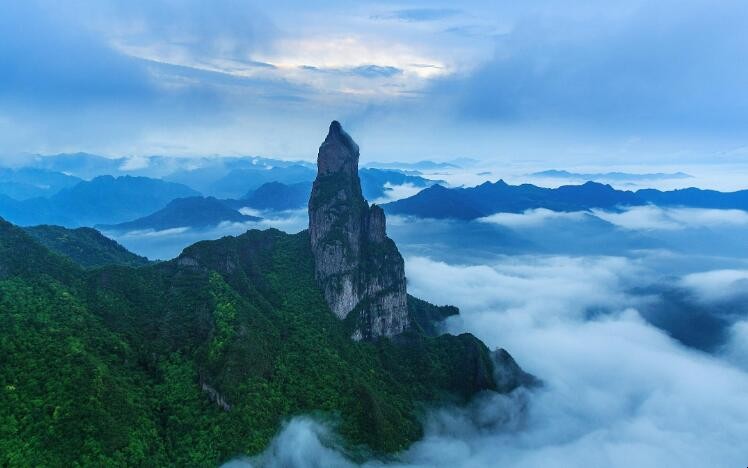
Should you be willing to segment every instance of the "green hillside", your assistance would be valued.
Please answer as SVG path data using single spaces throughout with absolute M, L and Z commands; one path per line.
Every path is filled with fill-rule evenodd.
M 21 466 L 132 465 L 213 466 L 240 454 L 255 453 L 264 448 L 286 418 L 299 414 L 316 414 L 336 425 L 352 453 L 399 451 L 420 436 L 419 409 L 422 403 L 464 400 L 480 390 L 496 388 L 487 348 L 471 335 L 428 337 L 412 330 L 393 341 L 353 342 L 343 323 L 330 312 L 316 284 L 307 232 L 291 235 L 276 230 L 250 231 L 240 236 L 194 244 L 175 260 L 141 267 L 108 266 L 89 271 L 48 250 L 21 229 L 0 220 L 0 439 L 0 465 Z
M 40 225 L 24 228 L 24 230 L 40 243 L 52 251 L 69 258 L 79 265 L 86 267 L 97 267 L 108 265 L 142 266 L 149 263 L 148 259 L 130 252 L 117 242 L 104 236 L 97 230 L 90 228 L 82 228 L 70 229 L 59 226 L 49 225 Z

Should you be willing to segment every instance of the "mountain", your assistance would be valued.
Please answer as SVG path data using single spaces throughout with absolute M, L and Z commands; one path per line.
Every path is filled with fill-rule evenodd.
M 368 200 L 376 200 L 385 197 L 390 189 L 387 185 L 403 185 L 408 184 L 417 187 L 425 188 L 433 185 L 436 183 L 443 183 L 443 181 L 436 181 L 413 175 L 407 174 L 397 170 L 391 170 L 371 168 L 363 168 L 359 170 L 359 174 L 363 195 Z
M 307 205 L 312 187 L 311 181 L 292 184 L 284 184 L 280 182 L 269 182 L 250 192 L 240 199 L 228 201 L 230 205 L 238 208 L 246 206 L 260 210 L 273 210 L 278 211 L 303 208 Z M 375 200 L 385 196 L 390 189 L 387 185 L 399 185 L 408 184 L 418 187 L 428 187 L 438 182 L 420 177 L 405 174 L 399 171 L 375 169 L 359 169 L 359 175 L 362 192 L 364 197 L 369 200 Z
M 437 162 L 428 160 L 424 160 L 415 162 L 373 162 L 366 164 L 366 168 L 400 169 L 417 170 L 431 171 L 432 170 L 442 170 L 457 169 L 461 167 L 459 162 L 476 162 L 475 160 L 465 159 L 464 161 L 446 162 Z
M 501 212 L 520 213 L 529 209 L 544 208 L 556 211 L 582 211 L 594 208 L 606 209 L 651 204 L 659 206 L 678 207 L 736 209 L 748 210 L 748 190 L 727 193 L 693 188 L 663 192 L 652 189 L 645 189 L 634 192 L 617 190 L 608 185 L 592 182 L 581 185 L 568 185 L 553 189 L 527 184 L 512 186 L 500 180 L 495 183 L 488 182 L 472 188 L 446 188 L 440 185 L 430 187 L 411 197 L 386 204 L 384 208 L 388 213 L 410 215 L 427 218 L 475 219 Z
M 315 170 L 307 165 L 296 164 L 291 166 L 279 167 L 246 167 L 233 169 L 227 174 L 211 184 L 205 193 L 221 198 L 238 198 L 268 182 L 280 182 L 286 184 L 292 184 L 311 181 L 315 176 Z
M 54 224 L 70 227 L 117 223 L 145 216 L 161 208 L 174 199 L 200 195 L 184 185 L 143 177 L 121 176 L 122 177 L 101 176 L 88 181 L 83 181 L 72 187 L 61 191 L 50 198 L 38 198 L 22 201 L 14 201 L 0 197 L 0 215 L 8 220 L 20 225 Z
M 107 174 L 117 174 L 119 167 L 124 163 L 124 158 L 119 158 L 115 159 L 93 154 L 79 152 L 77 153 L 64 153 L 52 155 L 35 155 L 26 163 L 30 167 L 69 174 L 84 179 L 88 179 Z
M 328 304 L 335 315 L 350 322 L 354 339 L 369 339 L 400 334 L 411 325 L 407 306 L 404 262 L 393 241 L 387 237 L 384 211 L 377 205 L 368 205 L 362 193 L 358 170 L 359 148 L 337 121 L 333 121 L 318 154 L 318 170 L 309 203 L 309 231 L 315 262 L 315 274 Z
M 305 179 L 311 181 L 314 176 L 313 165 L 302 161 L 289 161 L 260 157 L 217 157 L 188 158 L 180 167 L 164 177 L 165 180 L 181 183 L 196 189 L 205 194 L 220 197 L 237 196 L 246 192 L 274 179 L 267 180 L 263 171 L 272 171 L 274 176 L 278 177 L 277 181 L 284 181 L 284 176 L 294 172 L 281 169 L 292 166 L 301 166 L 307 168 Z M 228 194 L 220 184 L 225 183 L 227 176 L 230 183 L 237 183 Z M 242 182 L 242 171 L 247 178 Z M 238 171 L 238 174 L 230 175 L 233 171 Z
M 174 228 L 185 227 L 200 229 L 215 226 L 223 222 L 241 222 L 258 221 L 262 218 L 245 215 L 236 210 L 229 207 L 223 202 L 211 197 L 189 197 L 172 200 L 165 207 L 151 214 L 132 221 L 111 225 L 101 225 L 101 229 L 121 231 L 142 230 L 151 229 L 156 231 Z
M 24 200 L 39 197 L 47 197 L 55 194 L 63 189 L 71 187 L 82 181 L 79 178 L 58 172 L 50 171 L 42 169 L 30 168 L 11 169 L 5 168 L 0 168 L 0 193 L 16 200 Z
M 733 192 L 722 192 L 711 190 L 704 190 L 696 188 L 687 188 L 670 191 L 663 191 L 652 189 L 643 189 L 636 192 L 637 196 L 646 202 L 659 206 L 680 206 L 717 209 L 733 209 L 748 210 L 748 190 L 744 190 Z
M 251 191 L 243 198 L 235 201 L 234 206 L 244 207 L 245 206 L 260 210 L 268 210 L 279 211 L 303 208 L 307 204 L 311 191 L 311 181 L 288 185 L 278 182 L 272 182 L 266 183 L 255 190 Z
M 693 178 L 693 176 L 682 172 L 670 173 L 632 173 L 618 172 L 596 173 L 577 173 L 564 170 L 544 170 L 546 171 L 537 172 L 530 174 L 531 176 L 548 178 L 569 179 L 592 181 L 598 181 L 602 180 L 607 181 L 646 181 Z
M 87 271 L 47 249 L 22 230 L 0 220 L 0 328 L 4 330 L 0 350 L 5 359 L 1 367 L 0 418 L 8 425 L 0 434 L 0 462 L 4 465 L 66 466 L 85 465 L 216 466 L 241 453 L 252 454 L 263 449 L 286 418 L 296 414 L 314 412 L 336 418 L 338 429 L 351 448 L 367 447 L 377 453 L 400 451 L 423 434 L 418 417 L 420 404 L 466 400 L 478 392 L 495 389 L 509 391 L 522 383 L 522 373 L 506 384 L 506 374 L 512 369 L 495 366 L 493 354 L 471 335 L 429 337 L 413 329 L 399 335 L 397 340 L 383 339 L 364 343 L 351 340 L 348 325 L 331 312 L 317 284 L 308 231 L 291 236 L 273 229 L 194 244 L 174 260 L 137 268 L 109 266 Z
M 99 267 L 107 265 L 142 266 L 150 263 L 148 259 L 130 252 L 114 240 L 107 238 L 95 229 L 89 228 L 68 229 L 60 226 L 40 225 L 25 228 L 26 233 L 53 252 L 66 257 L 82 267 Z
M 384 209 L 389 213 L 396 214 L 405 214 L 428 218 L 474 219 L 487 215 L 473 204 L 477 204 L 470 193 L 463 192 L 467 189 L 449 189 L 441 185 L 434 185 L 413 196 L 383 205 Z

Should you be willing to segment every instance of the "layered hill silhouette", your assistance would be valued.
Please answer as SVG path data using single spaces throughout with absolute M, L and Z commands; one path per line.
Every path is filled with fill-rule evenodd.
M 197 229 L 215 226 L 223 222 L 243 222 L 258 221 L 262 218 L 243 214 L 236 210 L 231 208 L 224 202 L 211 197 L 188 197 L 173 200 L 165 207 L 151 214 L 132 221 L 110 225 L 101 225 L 97 227 L 106 230 L 126 231 L 139 230 L 163 230 L 182 227 L 197 228 Z
M 161 208 L 174 199 L 200 195 L 197 192 L 184 185 L 143 177 L 121 176 L 122 177 L 101 176 L 88 181 L 84 181 L 63 190 L 48 198 L 36 198 L 20 201 L 0 196 L 0 216 L 18 225 L 56 224 L 72 227 L 124 222 L 147 215 Z
M 290 184 L 286 184 L 278 181 L 268 182 L 249 192 L 239 199 L 235 200 L 227 200 L 232 206 L 241 207 L 245 206 L 261 210 L 273 210 L 277 211 L 298 209 L 306 206 L 312 189 L 312 179 L 307 181 Z M 358 171 L 363 196 L 369 200 L 376 200 L 387 196 L 391 186 L 404 185 L 410 185 L 414 187 L 425 188 L 440 182 L 413 175 L 406 174 L 397 170 L 363 168 Z
M 432 186 L 411 197 L 386 204 L 384 208 L 388 213 L 430 218 L 476 219 L 500 212 L 520 213 L 530 209 L 544 208 L 556 211 L 582 211 L 596 208 L 613 210 L 622 207 L 652 204 L 656 206 L 748 210 L 748 190 L 732 192 L 722 192 L 692 188 L 669 191 L 646 189 L 634 191 L 617 190 L 609 185 L 591 182 L 580 185 L 568 185 L 553 189 L 527 184 L 512 186 L 501 180 L 494 183 L 487 182 L 475 187 L 465 188 L 449 188 L 439 185 Z

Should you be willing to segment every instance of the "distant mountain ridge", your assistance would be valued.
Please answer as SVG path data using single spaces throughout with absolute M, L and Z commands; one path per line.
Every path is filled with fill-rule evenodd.
M 316 172 L 313 168 L 302 165 L 291 165 L 293 166 L 268 168 L 262 167 L 251 167 L 234 169 L 208 186 L 205 193 L 221 198 L 237 198 L 247 193 L 248 190 L 253 190 L 268 182 L 280 182 L 286 184 L 292 184 L 314 180 Z
M 397 169 L 418 170 L 422 170 L 426 171 L 433 170 L 440 170 L 457 169 L 472 166 L 480 161 L 471 158 L 461 157 L 446 161 L 442 161 L 422 160 L 414 162 L 395 161 L 391 162 L 368 162 L 364 167 L 371 168 Z
M 215 226 L 223 222 L 243 222 L 258 221 L 262 218 L 242 214 L 238 211 L 229 207 L 224 202 L 212 197 L 188 197 L 173 200 L 165 207 L 149 215 L 127 222 L 111 225 L 99 225 L 100 229 L 121 231 L 140 230 L 163 230 L 182 227 L 194 228 L 198 229 Z
M 679 179 L 693 178 L 694 177 L 684 172 L 666 173 L 634 173 L 618 172 L 596 173 L 580 173 L 551 169 L 530 174 L 530 176 L 539 177 L 593 181 L 605 180 L 610 181 L 645 181 L 656 180 Z
M 289 185 L 274 181 L 264 184 L 255 190 L 249 192 L 242 199 L 233 201 L 233 205 L 239 207 L 247 206 L 259 210 L 264 210 L 281 211 L 301 208 L 306 206 L 311 192 L 312 182 L 310 181 L 301 182 Z
M 488 182 L 471 188 L 448 188 L 438 185 L 430 187 L 411 197 L 383 205 L 387 213 L 433 218 L 476 219 L 500 212 L 520 213 L 530 209 L 544 208 L 556 211 L 582 211 L 595 208 L 606 209 L 615 209 L 622 206 L 638 206 L 651 204 L 659 206 L 748 210 L 748 190 L 733 192 L 722 192 L 692 188 L 669 191 L 646 189 L 635 191 L 617 190 L 608 185 L 590 181 L 582 185 L 567 185 L 554 189 L 525 184 L 513 186 L 501 180 L 494 183 Z
M 174 199 L 200 195 L 185 185 L 144 177 L 122 176 L 121 177 L 101 176 L 88 181 L 83 181 L 48 198 L 37 198 L 21 201 L 14 200 L 8 197 L 0 197 L 0 215 L 7 220 L 20 225 L 56 224 L 68 227 L 89 226 L 100 224 L 118 223 L 147 215 L 161 208 Z
M 20 169 L 0 168 L 0 193 L 16 200 L 24 200 L 39 197 L 46 197 L 51 196 L 66 188 L 70 188 L 83 180 L 80 178 L 62 173 L 43 169 L 25 167 Z

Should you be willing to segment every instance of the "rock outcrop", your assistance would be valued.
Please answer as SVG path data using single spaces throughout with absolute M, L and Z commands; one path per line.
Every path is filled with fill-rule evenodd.
M 358 171 L 359 148 L 337 121 L 333 121 L 318 154 L 318 171 L 309 202 L 309 231 L 314 258 L 316 278 L 333 313 L 352 324 L 352 338 L 359 340 L 366 340 L 397 335 L 407 329 L 410 324 L 408 311 L 403 259 L 393 241 L 387 237 L 385 214 L 381 207 L 368 204 L 362 194 Z
M 492 353 L 492 357 L 494 364 L 494 381 L 499 392 L 504 393 L 508 393 L 521 386 L 529 388 L 540 386 L 542 385 L 542 381 L 533 375 L 526 372 L 519 366 L 511 355 L 504 348 L 499 348 Z

